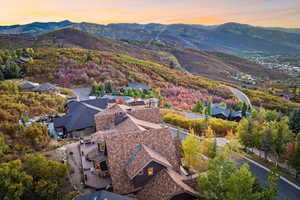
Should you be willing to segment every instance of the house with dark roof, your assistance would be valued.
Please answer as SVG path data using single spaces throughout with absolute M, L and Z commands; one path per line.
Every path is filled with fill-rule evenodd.
M 46 94 L 54 94 L 58 93 L 58 88 L 54 85 L 50 83 L 46 83 L 44 84 L 43 84 L 39 86 L 34 88 L 32 91 Z
M 230 114 L 230 110 L 224 109 L 226 108 L 222 108 L 217 104 L 213 104 L 212 107 L 212 113 L 211 113 L 213 117 L 218 118 L 222 118 L 220 119 L 227 120 L 229 118 Z
M 136 83 L 129 83 L 127 86 L 127 88 L 130 88 L 134 90 L 146 90 L 147 91 L 152 89 L 148 86 L 144 84 Z
M 114 193 L 103 190 L 99 191 L 98 191 L 83 195 L 80 196 L 75 198 L 74 200 L 137 200 L 136 198 L 132 198 L 127 196 L 121 195 Z
M 53 119 L 55 131 L 63 133 L 63 137 L 81 137 L 89 135 L 96 132 L 95 115 L 103 110 L 107 107 L 108 103 L 108 99 L 92 99 L 94 100 L 78 101 L 71 101 L 66 104 L 65 107 L 68 113 L 65 116 Z
M 197 199 L 198 193 L 192 185 L 188 183 L 191 177 L 180 174 L 180 168 L 181 162 L 177 153 L 177 149 L 169 128 L 162 127 L 159 123 L 160 121 L 159 109 L 146 107 L 145 108 L 125 106 L 116 104 L 95 115 L 96 127 L 97 132 L 89 137 L 89 141 L 96 143 L 99 146 L 92 153 L 94 159 L 91 161 L 95 170 L 94 176 L 99 179 L 103 179 L 109 175 L 112 187 L 114 192 L 120 194 L 135 194 L 139 200 L 192 200 Z M 84 145 L 81 145 L 81 151 L 84 151 Z M 87 177 L 88 181 L 94 177 Z
M 34 83 L 29 81 L 25 81 L 20 87 L 21 91 L 29 92 L 34 91 L 32 90 L 40 85 L 38 83 Z
M 225 108 L 221 108 L 218 104 L 213 104 L 212 107 L 212 117 L 219 118 L 225 120 L 229 120 L 238 122 L 243 118 L 242 111 L 233 111 Z M 248 112 L 246 112 L 246 117 L 249 117 L 250 115 L 250 113 Z

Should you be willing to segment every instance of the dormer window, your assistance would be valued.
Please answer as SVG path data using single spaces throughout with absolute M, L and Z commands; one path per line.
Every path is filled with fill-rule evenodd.
M 153 168 L 148 168 L 147 173 L 148 171 L 148 176 L 152 176 L 154 172 Z

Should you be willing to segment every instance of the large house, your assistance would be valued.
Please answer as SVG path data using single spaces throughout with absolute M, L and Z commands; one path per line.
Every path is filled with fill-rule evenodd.
M 63 135 L 63 137 L 84 137 L 96 132 L 95 115 L 105 109 L 108 105 L 108 99 L 92 99 L 94 100 L 78 101 L 70 101 L 64 106 L 68 113 L 64 117 L 54 118 L 53 123 L 54 121 L 54 127 L 56 132 L 61 133 L 58 135 Z
M 85 183 L 95 184 L 96 180 L 101 180 L 98 185 L 104 188 L 108 186 L 102 183 L 111 184 L 115 193 L 122 194 L 135 194 L 138 200 L 192 200 L 197 199 L 198 194 L 195 189 L 195 178 L 180 174 L 180 158 L 177 146 L 171 135 L 170 130 L 159 125 L 160 119 L 159 109 L 151 107 L 130 107 L 116 104 L 95 115 L 96 128 L 97 132 L 88 138 L 88 142 L 84 142 L 80 145 L 80 149 L 83 155 L 93 166 L 89 169 L 85 169 Z M 99 186 L 94 188 L 101 189 Z M 88 153 L 85 149 L 89 149 Z
M 212 117 L 219 118 L 225 120 L 229 120 L 238 122 L 243 118 L 242 111 L 235 111 L 220 107 L 218 104 L 213 104 L 212 107 L 212 114 L 211 112 Z M 250 113 L 248 112 L 246 112 L 246 117 L 249 117 L 250 115 Z
M 35 88 L 34 87 L 32 91 L 41 93 L 46 94 L 55 94 L 59 92 L 58 88 L 54 85 L 50 83 L 47 83 L 43 84 Z

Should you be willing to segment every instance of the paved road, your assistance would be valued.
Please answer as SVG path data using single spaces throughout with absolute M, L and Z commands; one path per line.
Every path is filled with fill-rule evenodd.
M 278 187 L 279 191 L 278 196 L 278 200 L 282 200 L 285 198 L 283 197 L 288 197 L 289 200 L 300 200 L 300 191 L 299 187 L 295 186 L 294 185 L 289 183 L 281 177 L 279 181 Z M 259 165 L 252 162 L 250 162 L 243 158 L 242 158 L 238 160 L 237 161 L 238 165 L 240 166 L 245 163 L 249 164 L 249 169 L 256 178 L 258 178 L 261 184 L 265 184 L 266 183 L 266 179 L 268 172 L 265 168 Z M 188 134 L 187 132 L 181 131 L 178 132 L 176 128 L 170 127 L 172 136 L 176 137 L 179 132 L 179 137 L 182 141 Z M 217 142 L 218 146 L 220 146 L 224 145 L 224 140 L 221 139 L 223 138 L 217 138 Z
M 279 188 L 278 196 L 277 200 L 282 200 L 285 198 L 283 197 L 288 197 L 289 200 L 300 200 L 300 190 L 298 189 L 294 186 L 288 183 L 284 180 L 281 178 L 279 179 L 278 190 Z M 238 160 L 237 161 L 239 165 L 246 163 L 249 165 L 249 168 L 253 175 L 259 180 L 261 184 L 265 185 L 266 183 L 266 178 L 268 174 L 268 172 L 266 169 L 259 166 L 242 158 Z
M 89 99 L 89 95 L 91 91 L 91 89 L 87 88 L 74 88 L 73 90 L 74 94 L 79 98 L 79 100 L 83 101 L 81 100 L 85 100 Z
M 228 86 L 224 86 L 229 89 L 230 89 L 232 93 L 234 93 L 239 100 L 246 103 L 246 104 L 252 108 L 252 105 L 250 100 L 246 94 L 239 90 L 235 88 Z

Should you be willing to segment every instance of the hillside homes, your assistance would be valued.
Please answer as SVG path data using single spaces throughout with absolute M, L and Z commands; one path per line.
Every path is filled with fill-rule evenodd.
M 28 81 L 26 81 L 22 83 L 20 87 L 20 90 L 24 92 L 37 92 L 43 94 L 55 94 L 59 93 L 59 88 L 54 85 L 50 83 L 41 84 Z
M 123 105 L 114 104 L 95 115 L 96 128 L 97 132 L 81 143 L 80 148 L 83 164 L 91 167 L 88 169 L 83 166 L 84 170 L 85 184 L 96 189 L 102 189 L 111 184 L 114 192 L 120 194 L 134 194 L 139 200 L 190 200 L 197 199 L 198 194 L 194 188 L 196 179 L 180 174 L 180 156 L 178 156 L 178 147 L 172 137 L 169 129 L 165 128 L 160 125 L 160 118 L 159 109 L 154 107 L 131 107 Z

